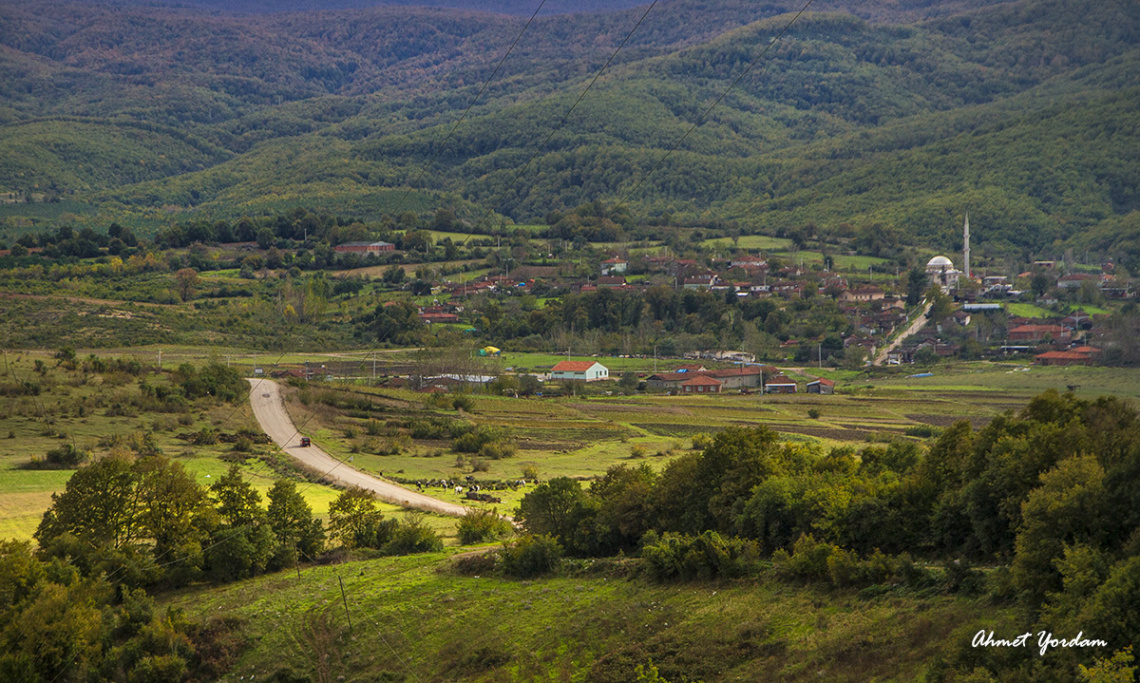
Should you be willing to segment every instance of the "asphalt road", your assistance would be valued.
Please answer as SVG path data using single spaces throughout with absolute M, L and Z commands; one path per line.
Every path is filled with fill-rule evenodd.
M 329 455 L 314 443 L 309 447 L 300 447 L 301 433 L 297 430 L 284 405 L 279 386 L 274 380 L 266 379 L 248 379 L 251 384 L 250 400 L 253 411 L 264 432 L 288 454 L 313 470 L 323 473 L 329 478 L 348 486 L 356 486 L 374 492 L 379 499 L 401 506 L 456 516 L 467 514 L 468 507 L 440 500 L 406 488 L 355 469 L 346 462 Z
M 926 318 L 926 314 L 930 311 L 933 303 L 926 303 L 921 314 L 914 320 L 910 326 L 891 343 L 878 354 L 873 365 L 881 365 L 886 362 L 888 354 L 900 346 L 905 339 L 915 334 L 919 331 L 929 322 Z

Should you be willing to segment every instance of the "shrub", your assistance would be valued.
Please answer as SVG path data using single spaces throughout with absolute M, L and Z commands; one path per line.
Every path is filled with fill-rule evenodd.
M 399 555 L 427 552 L 434 552 L 444 549 L 442 540 L 436 531 L 428 526 L 423 515 L 410 513 L 395 528 L 390 541 L 383 546 L 383 550 L 386 554 Z
M 458 525 L 458 534 L 461 544 L 466 545 L 501 539 L 509 535 L 512 529 L 510 523 L 498 515 L 497 510 L 472 510 L 461 518 Z
M 89 451 L 78 448 L 72 444 L 64 444 L 57 448 L 49 450 L 43 460 L 34 460 L 29 465 L 29 469 L 76 469 L 83 463 L 90 459 L 91 455 Z
M 511 442 L 501 441 L 486 443 L 481 446 L 478 453 L 481 458 L 487 458 L 497 460 L 513 457 L 517 450 L 515 444 Z
M 696 536 L 668 533 L 659 537 L 652 531 L 643 536 L 641 554 L 645 561 L 646 569 L 650 576 L 658 581 L 727 578 L 744 576 L 759 570 L 759 545 L 754 541 L 738 538 L 727 538 L 710 530 Z
M 788 577 L 803 580 L 830 580 L 831 576 L 828 561 L 832 554 L 840 550 L 837 546 L 821 541 L 817 541 L 810 535 L 804 534 L 795 542 L 791 555 L 784 550 L 777 550 L 772 557 L 777 570 L 781 574 Z
M 488 425 L 482 425 L 455 438 L 453 444 L 453 450 L 460 452 L 478 453 L 487 444 L 498 442 L 507 442 L 509 438 L 509 431 L 504 427 Z
M 558 567 L 564 553 L 563 548 L 554 537 L 547 535 L 526 535 L 511 544 L 505 544 L 501 552 L 503 570 L 507 575 L 522 578 L 532 577 L 552 572 Z
M 923 438 L 930 438 L 940 436 L 943 430 L 941 428 L 931 425 L 917 425 L 906 428 L 904 432 L 905 435 Z
M 808 416 L 812 419 L 818 419 L 821 415 L 821 411 L 817 408 L 810 408 L 807 412 Z

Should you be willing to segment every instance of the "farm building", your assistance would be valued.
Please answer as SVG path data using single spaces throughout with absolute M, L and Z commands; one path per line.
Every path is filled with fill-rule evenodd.
M 338 253 L 353 253 L 368 254 L 395 251 L 395 244 L 381 241 L 379 242 L 350 242 L 338 245 L 333 250 Z
M 776 375 L 767 381 L 765 385 L 765 393 L 790 394 L 797 393 L 797 383 L 784 375 Z
M 819 378 L 806 384 L 806 389 L 807 393 L 824 394 L 834 394 L 834 381 L 824 378 Z
M 1045 338 L 1048 337 L 1054 340 L 1068 340 L 1070 335 L 1069 331 L 1060 325 L 1044 324 L 1024 324 L 1009 330 L 1008 337 L 1009 341 L 1040 341 Z
M 552 380 L 563 380 L 590 381 L 605 380 L 609 378 L 607 368 L 596 361 L 563 361 L 553 366 L 551 376 Z
M 720 393 L 723 387 L 723 383 L 711 377 L 703 375 L 698 375 L 681 383 L 680 387 L 682 392 L 688 394 Z
M 1034 356 L 1036 362 L 1044 366 L 1093 365 L 1096 357 L 1101 350 L 1090 346 L 1080 346 L 1064 351 L 1051 351 Z

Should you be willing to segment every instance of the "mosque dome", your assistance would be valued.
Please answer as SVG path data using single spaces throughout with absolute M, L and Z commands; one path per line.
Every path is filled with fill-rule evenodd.
M 934 257 L 927 263 L 926 268 L 929 270 L 934 269 L 953 268 L 953 262 L 945 256 L 939 255 Z

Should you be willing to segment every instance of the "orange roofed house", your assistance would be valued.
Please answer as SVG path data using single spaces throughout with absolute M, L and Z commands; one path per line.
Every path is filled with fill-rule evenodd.
M 574 380 L 586 382 L 609 379 L 608 370 L 605 366 L 595 361 L 563 361 L 552 367 L 552 380 Z

